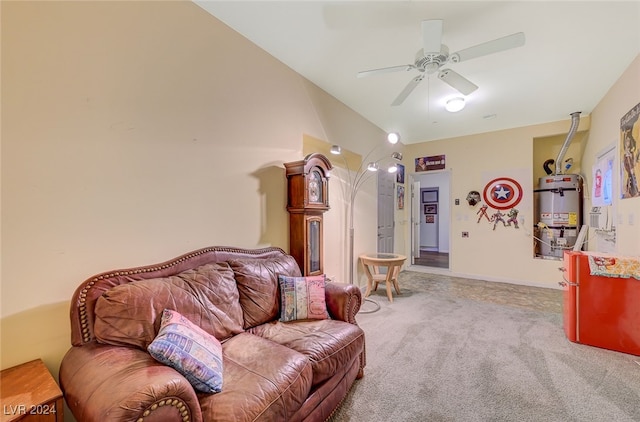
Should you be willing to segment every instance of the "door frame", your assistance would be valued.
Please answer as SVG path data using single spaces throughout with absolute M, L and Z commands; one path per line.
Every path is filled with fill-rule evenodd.
M 415 265 L 415 258 L 420 258 L 420 215 L 421 217 L 420 208 L 421 202 L 415 199 L 420 195 L 420 182 L 415 180 L 412 174 L 408 175 L 409 186 L 411 186 L 410 199 L 410 220 L 409 237 L 411 248 L 410 246 L 411 265 Z
M 452 229 L 452 217 L 454 209 L 452 194 L 452 183 L 453 173 L 452 169 L 439 170 L 419 173 L 413 172 L 408 175 L 408 179 L 412 186 L 413 192 L 410 198 L 412 214 L 417 207 L 418 211 L 417 222 L 417 227 L 411 224 L 407 233 L 409 246 L 411 251 L 411 264 L 415 266 L 415 254 L 419 258 L 420 227 L 422 214 L 420 212 L 421 201 L 420 194 L 420 185 L 424 184 L 418 179 L 422 176 L 440 175 L 445 174 L 448 186 L 439 185 L 440 189 L 439 206 L 439 221 L 444 214 L 446 221 L 446 227 L 439 227 L 439 234 L 446 233 L 445 248 L 440 248 L 441 244 L 441 239 L 439 237 L 438 248 L 443 250 L 449 254 L 449 267 L 446 271 L 451 271 L 452 257 L 451 249 Z M 446 202 L 446 214 L 441 203 Z M 424 185 L 434 186 L 434 183 L 425 182 Z M 441 268 L 431 267 L 424 267 L 439 270 Z M 446 197 L 443 197 L 442 193 L 446 193 Z M 413 245 L 417 241 L 417 246 Z

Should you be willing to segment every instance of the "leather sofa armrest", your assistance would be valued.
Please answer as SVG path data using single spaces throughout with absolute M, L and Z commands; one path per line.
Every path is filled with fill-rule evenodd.
M 180 374 L 172 368 L 155 361 L 147 352 L 133 348 L 98 344 L 94 342 L 82 346 L 72 347 L 62 360 L 59 375 L 60 384 L 66 401 L 76 420 L 85 422 L 126 421 L 175 421 L 202 422 L 202 417 L 199 403 L 196 393 L 190 383 Z
M 325 286 L 325 298 L 328 312 L 333 319 L 340 320 L 357 325 L 355 317 L 359 310 L 362 302 L 362 291 L 356 286 L 351 284 L 331 282 L 327 282 Z

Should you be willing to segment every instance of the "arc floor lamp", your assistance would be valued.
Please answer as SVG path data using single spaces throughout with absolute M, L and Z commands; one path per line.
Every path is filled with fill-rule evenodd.
M 378 171 L 380 167 L 386 161 L 390 161 L 385 170 L 391 173 L 395 173 L 398 169 L 397 163 L 403 159 L 401 152 L 392 152 L 389 156 L 385 156 L 373 161 L 368 161 L 371 156 L 381 145 L 375 146 L 362 160 L 359 167 L 354 170 L 350 168 L 347 161 L 342 154 L 342 148 L 338 145 L 333 145 L 330 150 L 331 154 L 338 155 L 343 159 L 344 166 L 347 172 L 347 179 L 345 185 L 343 185 L 348 207 L 348 222 L 349 252 L 348 258 L 349 266 L 349 283 L 354 285 L 354 270 L 356 263 L 354 257 L 354 207 L 357 194 L 367 179 Z M 387 140 L 390 144 L 397 144 L 401 137 L 396 132 L 388 133 Z

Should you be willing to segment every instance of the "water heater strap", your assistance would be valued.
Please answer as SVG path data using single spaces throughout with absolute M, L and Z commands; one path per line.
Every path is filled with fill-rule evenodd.
M 538 189 L 533 191 L 536 192 L 551 192 L 558 193 L 561 191 L 559 190 L 566 191 L 577 191 L 580 189 L 574 188 L 554 188 L 550 189 Z

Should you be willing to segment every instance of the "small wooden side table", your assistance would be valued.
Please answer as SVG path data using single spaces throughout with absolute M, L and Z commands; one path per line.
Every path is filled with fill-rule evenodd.
M 64 413 L 63 394 L 42 360 L 38 359 L 10 368 L 0 371 L 0 401 L 2 405 L 1 422 L 17 421 L 30 422 L 64 422 Z
M 365 297 L 370 295 L 372 288 L 375 290 L 380 282 L 385 282 L 387 296 L 390 302 L 394 302 L 391 289 L 391 284 L 395 289 L 397 294 L 401 293 L 398 285 L 397 278 L 401 267 L 406 259 L 406 256 L 392 253 L 371 253 L 369 254 L 364 254 L 359 257 L 363 265 L 368 281 Z M 379 267 L 387 267 L 387 273 L 382 275 L 379 271 Z M 370 267 L 374 269 L 372 273 Z

